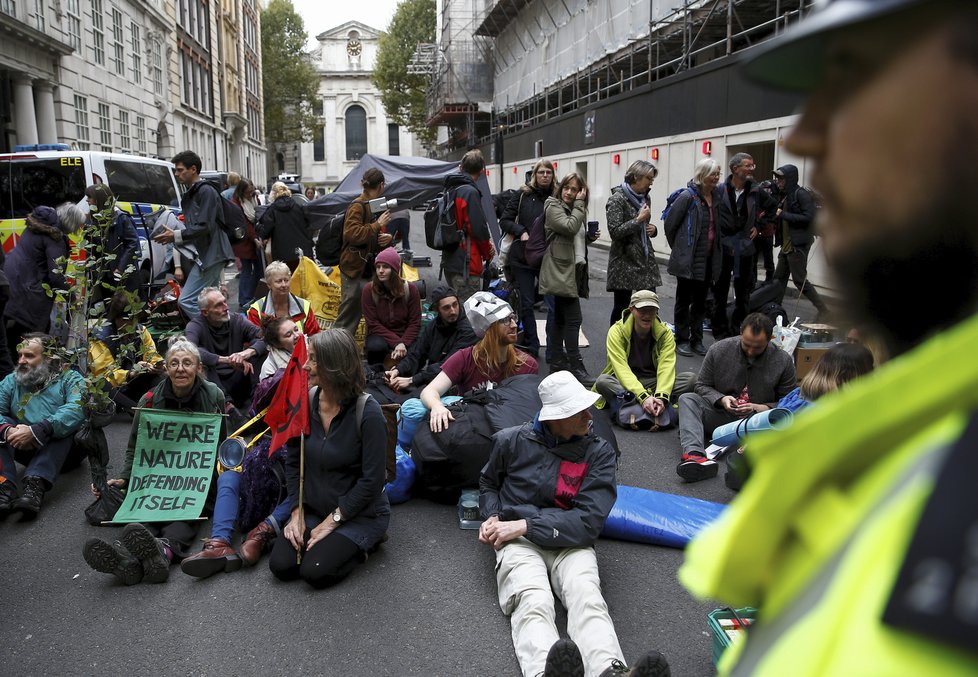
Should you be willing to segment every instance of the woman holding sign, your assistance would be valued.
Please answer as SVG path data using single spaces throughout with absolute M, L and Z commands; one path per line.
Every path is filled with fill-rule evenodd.
M 357 400 L 364 393 L 365 375 L 355 341 L 345 329 L 328 329 L 310 338 L 310 349 L 305 369 L 308 373 L 311 396 L 309 406 L 310 432 L 305 439 L 305 467 L 303 497 L 300 505 L 300 442 L 298 437 L 289 441 L 286 468 L 287 487 L 292 511 L 290 520 L 272 548 L 270 570 L 281 580 L 303 579 L 315 588 L 323 588 L 340 582 L 377 547 L 385 537 L 390 517 L 390 505 L 384 492 L 386 455 L 386 422 L 379 404 L 369 397 L 363 408 L 362 424 L 357 421 Z
M 196 536 L 199 520 L 151 523 L 147 526 L 136 523 L 126 526 L 119 541 L 112 543 L 96 538 L 90 539 L 84 546 L 83 553 L 85 560 L 94 570 L 113 575 L 128 586 L 141 582 L 162 583 L 168 579 L 170 564 L 187 556 Z M 225 412 L 225 396 L 219 388 L 202 377 L 200 354 L 197 347 L 181 336 L 171 342 L 164 360 L 167 377 L 141 398 L 139 406 L 143 408 L 221 414 Z M 121 477 L 107 482 L 124 490 L 128 487 L 135 457 L 139 420 L 138 416 L 132 427 Z M 226 433 L 222 422 L 220 437 L 224 437 Z M 204 511 L 209 512 L 210 500 Z M 211 482 L 212 491 L 217 483 Z

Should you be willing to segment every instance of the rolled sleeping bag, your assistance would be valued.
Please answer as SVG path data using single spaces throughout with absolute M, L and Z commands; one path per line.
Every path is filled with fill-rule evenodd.
M 398 415 L 398 445 L 410 451 L 417 425 L 427 415 L 427 409 L 419 398 L 409 398 L 402 403 Z M 441 401 L 446 405 L 461 399 L 457 396 L 444 396 Z
M 412 489 L 415 481 L 416 469 L 415 463 L 399 443 L 396 448 L 396 477 L 394 481 L 386 484 L 385 491 L 391 504 L 399 504 L 408 501 L 412 496 Z
M 682 548 L 704 528 L 716 519 L 727 506 L 695 498 L 664 493 L 625 485 L 619 485 L 616 500 L 602 532 L 602 537 L 663 546 Z
M 715 429 L 713 433 L 712 445 L 725 447 L 740 441 L 748 434 L 764 430 L 786 428 L 794 418 L 790 410 L 782 408 L 775 408 L 755 413 L 745 418 L 726 424 Z

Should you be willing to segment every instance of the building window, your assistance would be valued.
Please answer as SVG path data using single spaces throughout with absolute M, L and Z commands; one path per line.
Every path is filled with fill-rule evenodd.
M 0 12 L 13 16 L 16 16 L 16 4 L 15 0 L 0 0 Z
M 105 66 L 105 49 L 104 22 L 102 6 L 102 0 L 92 0 L 91 4 L 92 8 L 92 25 L 93 39 L 92 43 L 93 57 L 94 62 L 98 65 Z
M 141 84 L 141 74 L 142 62 L 141 53 L 142 49 L 141 44 L 141 30 L 139 25 L 134 21 L 130 24 L 131 38 L 130 44 L 131 54 L 131 61 L 133 84 Z
M 249 102 L 248 107 L 249 135 L 252 139 L 258 142 L 261 142 L 261 113 L 255 104 Z
M 152 41 L 152 61 L 151 65 L 152 73 L 152 77 L 154 88 L 154 93 L 158 96 L 162 96 L 164 92 L 163 69 L 162 46 L 162 41 L 158 38 Z
M 125 75 L 125 67 L 123 43 L 123 19 L 122 14 L 117 8 L 112 8 L 111 12 L 112 32 L 112 55 L 111 60 L 116 74 L 123 76 Z
M 86 98 L 76 94 L 74 97 L 75 116 L 77 145 L 80 150 L 87 150 L 89 147 L 89 120 L 87 102 Z
M 34 0 L 34 24 L 36 29 L 41 32 L 45 32 L 46 28 L 45 21 L 45 17 L 44 0 Z
M 68 0 L 67 5 L 67 30 L 70 46 L 77 51 L 81 51 L 81 25 L 80 0 Z
M 346 138 L 346 160 L 360 160 L 367 152 L 367 124 L 365 111 L 360 105 L 353 105 L 347 111 L 345 116 Z
M 99 140 L 102 151 L 111 152 L 112 148 L 112 138 L 111 127 L 110 108 L 108 104 L 102 103 L 98 103 L 98 109 L 97 118 L 99 133 Z
M 313 146 L 314 162 L 325 162 L 324 128 L 320 123 L 315 129 L 313 133 Z
M 394 156 L 400 155 L 399 140 L 399 126 L 395 124 L 388 124 L 388 133 L 389 155 Z
M 144 116 L 136 116 L 135 120 L 136 132 L 136 148 L 137 152 L 144 155 L 147 151 L 146 130 L 146 121 Z
M 132 141 L 128 111 L 119 110 L 119 121 L 120 143 L 122 150 L 132 150 Z

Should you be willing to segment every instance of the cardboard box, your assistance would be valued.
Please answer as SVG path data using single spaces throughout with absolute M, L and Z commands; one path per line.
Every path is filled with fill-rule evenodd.
M 797 379 L 799 381 L 812 370 L 814 366 L 826 351 L 836 344 L 819 344 L 815 346 L 809 345 L 804 347 L 800 346 L 794 352 Z

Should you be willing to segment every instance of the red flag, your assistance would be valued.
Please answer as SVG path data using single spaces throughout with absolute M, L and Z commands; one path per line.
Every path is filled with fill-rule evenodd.
M 307 359 L 306 337 L 302 337 L 296 343 L 282 379 L 279 383 L 264 420 L 271 430 L 273 435 L 269 451 L 269 455 L 278 449 L 290 439 L 303 434 L 308 434 L 310 429 L 309 418 L 308 375 L 303 367 Z

